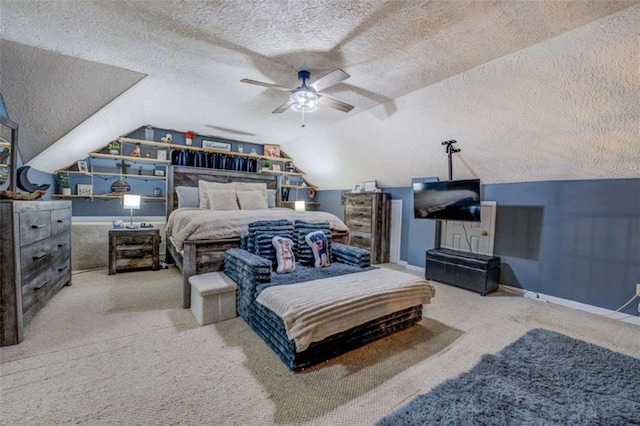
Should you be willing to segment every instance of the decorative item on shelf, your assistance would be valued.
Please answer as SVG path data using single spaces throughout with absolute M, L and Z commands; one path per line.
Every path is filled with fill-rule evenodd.
M 295 172 L 295 166 L 293 162 L 290 161 L 285 163 L 285 170 L 288 172 Z
M 137 226 L 133 226 L 133 209 L 140 209 L 141 203 L 141 195 L 125 194 L 123 197 L 123 208 L 130 209 L 131 213 L 131 220 L 130 225 L 125 226 L 129 229 L 137 229 Z
M 131 188 L 130 184 L 123 180 L 119 179 L 111 185 L 111 193 L 114 195 L 122 195 L 122 194 L 130 192 Z
M 310 188 L 308 191 L 308 196 L 310 199 L 314 199 L 316 195 L 316 192 L 314 188 Z
M 84 195 L 89 196 L 93 195 L 93 186 L 90 184 L 77 184 L 77 195 Z
M 88 171 L 88 166 L 86 161 L 78 161 L 77 163 L 78 171 L 82 173 L 87 173 Z
M 109 142 L 107 146 L 107 148 L 109 152 L 109 154 L 115 155 L 119 155 L 120 153 L 121 145 L 119 141 L 118 140 L 114 140 L 110 142 Z
M 193 138 L 195 138 L 195 134 L 193 131 L 189 130 L 186 132 L 185 133 L 185 144 L 190 146 L 193 142 Z
M 70 177 L 68 173 L 59 173 L 57 176 L 59 186 L 62 194 L 65 195 L 71 195 L 71 181 Z
M 273 164 L 272 166 L 272 170 L 277 172 L 281 171 L 280 166 L 279 164 Z
M 257 155 L 257 151 L 255 147 L 253 147 L 250 152 L 251 155 Z
M 239 153 L 243 153 L 244 152 L 244 148 L 242 144 L 239 144 L 238 147 L 238 151 Z
M 141 165 L 138 170 L 138 175 L 142 175 L 142 174 L 143 169 Z
M 231 152 L 232 146 L 230 143 L 219 142 L 217 141 L 203 140 L 202 143 L 202 148 L 208 149 L 212 149 Z
M 355 183 L 351 191 L 353 193 L 358 193 L 362 192 L 362 185 L 361 183 L 357 183 L 356 185 Z
M 163 168 L 155 168 L 154 171 L 154 176 L 163 177 L 165 176 L 165 169 Z
M 265 171 L 270 170 L 271 165 L 270 161 L 266 159 L 262 159 L 261 161 L 262 165 L 262 170 Z
M 161 197 L 162 195 L 162 189 L 158 187 L 157 187 L 152 190 L 152 195 L 155 197 Z
M 264 155 L 270 157 L 276 158 L 280 158 L 280 145 L 266 144 L 264 146 Z
M 157 150 L 157 159 L 160 160 L 167 160 L 167 151 L 165 150 Z
M 154 130 L 152 126 L 150 125 L 146 125 L 145 128 L 145 139 L 151 141 L 155 140 L 154 139 Z
M 38 190 L 46 191 L 50 186 L 50 184 L 44 184 L 38 185 L 31 183 L 28 177 L 28 172 L 31 166 L 22 166 L 17 169 L 16 174 L 16 184 L 19 189 L 23 191 L 32 193 Z
M 161 138 L 161 142 L 169 143 L 173 143 L 172 136 L 170 133 L 168 133 L 163 137 Z
M 129 155 L 129 156 L 134 157 L 140 157 L 141 155 L 141 145 L 140 143 L 136 143 L 134 148 Z

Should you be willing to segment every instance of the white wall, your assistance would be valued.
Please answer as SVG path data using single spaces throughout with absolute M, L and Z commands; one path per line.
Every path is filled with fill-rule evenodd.
M 547 41 L 501 58 L 433 85 L 394 100 L 395 105 L 383 105 L 361 113 L 315 133 L 310 125 L 308 136 L 284 143 L 283 148 L 308 174 L 309 180 L 323 189 L 350 188 L 354 182 L 377 178 L 380 187 L 408 186 L 412 177 L 430 175 L 447 179 L 447 158 L 440 141 L 456 139 L 462 152 L 454 157 L 454 179 L 477 177 L 488 183 L 640 176 L 640 54 L 640 6 L 635 6 Z

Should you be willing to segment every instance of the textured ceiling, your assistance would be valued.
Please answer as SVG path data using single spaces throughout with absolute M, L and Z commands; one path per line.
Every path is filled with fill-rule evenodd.
M 382 122 L 400 112 L 399 98 L 539 44 L 630 7 L 639 1 L 365 1 L 325 0 L 309 2 L 297 1 L 129 1 L 0 1 L 1 37 L 15 42 L 148 75 L 145 79 L 58 141 L 67 149 L 47 152 L 46 159 L 36 158 L 32 165 L 48 172 L 67 165 L 114 137 L 148 122 L 157 126 L 264 143 L 303 142 L 304 136 L 335 127 L 341 120 L 372 110 Z M 348 114 L 325 107 L 307 117 L 307 128 L 299 128 L 300 115 L 290 111 L 275 116 L 271 111 L 286 100 L 286 93 L 240 83 L 241 77 L 295 87 L 297 69 L 309 69 L 312 81 L 338 67 L 349 73 L 352 77 L 326 92 L 357 107 Z M 390 140 L 371 141 L 373 150 L 386 148 Z M 331 181 L 331 186 L 344 186 L 344 182 Z

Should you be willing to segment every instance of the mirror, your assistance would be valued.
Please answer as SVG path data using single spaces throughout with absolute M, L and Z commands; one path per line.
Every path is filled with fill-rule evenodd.
M 16 183 L 17 134 L 18 129 L 18 125 L 12 121 L 4 117 L 0 116 L 0 190 L 4 190 L 15 191 Z

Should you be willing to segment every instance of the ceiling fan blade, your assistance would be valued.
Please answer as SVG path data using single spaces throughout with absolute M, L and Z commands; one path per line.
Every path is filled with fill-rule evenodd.
M 294 102 L 290 100 L 288 100 L 288 101 L 277 108 L 271 113 L 282 113 L 291 107 L 291 106 Z
M 265 87 L 279 90 L 284 91 L 291 91 L 291 89 L 287 88 L 277 85 L 258 81 L 249 79 L 242 79 L 241 82 L 256 85 Z
M 319 97 L 318 102 L 323 105 L 328 106 L 340 110 L 344 112 L 348 112 L 352 110 L 354 106 L 339 100 L 322 95 L 318 95 Z
M 350 77 L 350 75 L 340 69 L 336 69 L 330 73 L 320 78 L 313 83 L 308 85 L 318 92 L 325 89 L 330 87 Z

